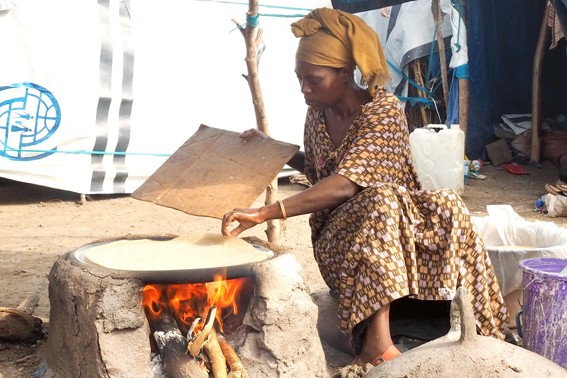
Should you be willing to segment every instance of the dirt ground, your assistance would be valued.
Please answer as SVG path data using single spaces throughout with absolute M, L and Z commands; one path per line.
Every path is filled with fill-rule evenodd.
M 47 277 L 53 264 L 58 257 L 81 246 L 103 238 L 117 238 L 133 234 L 151 235 L 160 234 L 201 234 L 209 232 L 220 232 L 220 220 L 192 216 L 176 210 L 137 200 L 125 195 L 104 195 L 88 196 L 83 204 L 78 194 L 0 179 L 0 285 L 2 292 L 0 299 L 0 307 L 16 307 L 29 296 L 37 294 L 40 299 L 34 315 L 42 319 L 48 328 L 49 314 L 48 282 Z M 567 218 L 549 218 L 534 210 L 536 199 L 545 192 L 544 184 L 557 182 L 557 168 L 549 163 L 544 163 L 542 168 L 526 166 L 530 175 L 513 175 L 497 167 L 486 166 L 480 172 L 488 177 L 484 180 L 469 180 L 462 196 L 473 215 L 486 216 L 486 206 L 492 204 L 510 204 L 519 215 L 529 220 L 550 221 L 567 228 Z M 304 269 L 304 275 L 307 285 L 314 291 L 325 286 L 312 256 L 307 215 L 288 219 L 282 229 L 281 244 L 282 250 L 295 254 Z M 31 345 L 0 341 L 0 378 L 23 377 L 32 377 L 41 359 L 46 339 Z M 291 184 L 287 178 L 280 180 L 279 197 L 285 198 L 304 189 L 303 185 Z M 255 236 L 266 241 L 263 225 L 247 232 L 242 236 Z M 341 361 L 329 361 L 330 366 L 337 365 Z M 258 206 L 264 201 L 262 195 L 257 201 Z M 38 370 L 35 376 L 41 376 Z

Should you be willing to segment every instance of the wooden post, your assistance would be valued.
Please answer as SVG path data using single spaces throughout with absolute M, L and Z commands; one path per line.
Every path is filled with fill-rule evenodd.
M 440 63 L 441 77 L 443 92 L 443 96 L 445 107 L 448 107 L 448 101 L 449 91 L 447 79 L 447 68 L 445 48 L 442 32 L 443 14 L 439 4 L 439 0 L 434 0 L 432 3 L 432 11 L 436 26 L 437 30 L 437 41 L 439 54 L 440 58 Z
M 463 132 L 465 137 L 465 147 L 466 145 L 466 139 L 468 124 L 468 111 L 469 89 L 469 82 L 468 78 L 458 78 L 459 106 L 459 124 L 460 128 Z
M 550 8 L 549 2 L 546 2 L 546 6 L 540 28 L 539 35 L 534 56 L 532 80 L 532 116 L 531 139 L 531 144 L 530 159 L 532 162 L 539 163 L 541 155 L 541 149 L 540 132 L 542 119 L 541 112 L 541 85 L 542 67 L 545 49 L 545 43 L 547 39 L 548 31 L 547 21 Z
M 459 110 L 459 124 L 460 128 L 463 132 L 465 137 L 465 149 L 466 147 L 466 141 L 468 125 L 469 86 L 469 81 L 468 77 L 466 78 L 458 78 L 458 88 Z M 465 0 L 461 0 L 462 4 L 462 13 L 460 13 L 461 18 L 464 26 L 466 27 L 465 18 L 465 12 L 464 8 Z
M 264 133 L 269 136 L 270 134 L 265 111 L 261 89 L 258 77 L 258 69 L 257 54 L 258 46 L 261 40 L 262 30 L 247 22 L 244 32 L 244 36 L 246 45 L 246 63 L 248 73 L 246 77 L 248 83 L 251 91 L 254 108 L 256 116 L 257 128 Z M 269 242 L 279 245 L 280 233 L 280 222 L 277 220 L 269 220 L 267 224 L 266 234 Z M 277 201 L 278 182 L 276 177 L 266 189 L 266 197 L 265 204 L 268 205 Z M 250 0 L 247 15 L 247 19 L 258 17 L 258 0 Z
M 420 60 L 417 59 L 410 63 L 414 73 L 414 79 L 421 87 L 425 87 L 422 76 L 422 72 Z M 422 120 L 422 124 L 421 127 L 427 126 L 430 122 L 429 121 L 429 117 L 424 107 L 420 105 L 420 112 Z M 418 92 L 420 96 L 427 98 L 427 94 L 418 88 Z

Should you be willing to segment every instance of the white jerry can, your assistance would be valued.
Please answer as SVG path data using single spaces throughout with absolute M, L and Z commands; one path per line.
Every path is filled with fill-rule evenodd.
M 449 128 L 443 124 L 431 124 L 421 128 L 418 128 L 411 132 L 409 137 L 411 150 L 414 164 L 419 178 L 424 189 L 438 189 L 447 188 L 455 190 L 459 194 L 463 194 L 465 182 L 464 177 L 465 138 L 464 133 L 456 123 Z

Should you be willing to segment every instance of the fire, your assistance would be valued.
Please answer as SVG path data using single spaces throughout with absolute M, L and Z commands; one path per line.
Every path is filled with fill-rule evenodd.
M 142 302 L 146 315 L 150 320 L 158 317 L 164 312 L 169 312 L 182 323 L 183 328 L 188 328 L 196 318 L 205 319 L 210 308 L 214 306 L 217 308 L 216 321 L 219 331 L 223 332 L 226 318 L 239 314 L 239 308 L 246 300 L 246 294 L 250 294 L 252 282 L 250 278 L 242 278 L 225 280 L 222 276 L 216 275 L 213 282 L 188 284 L 151 284 L 144 287 L 142 293 L 143 298 Z
M 158 286 L 148 285 L 143 288 L 143 302 L 144 308 L 146 312 L 146 316 L 154 318 L 158 317 L 162 313 L 163 309 L 160 303 L 161 291 Z

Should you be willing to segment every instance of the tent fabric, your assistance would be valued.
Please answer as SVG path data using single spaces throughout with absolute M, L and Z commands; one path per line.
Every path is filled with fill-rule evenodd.
M 356 14 L 362 18 L 379 34 L 390 68 L 390 72 L 392 79 L 387 88 L 397 96 L 403 99 L 407 96 L 408 83 L 407 78 L 407 65 L 413 60 L 436 53 L 439 47 L 436 42 L 436 27 L 431 14 L 431 3 L 427 0 L 407 2 L 393 7 L 386 14 L 377 9 Z M 448 17 L 441 27 L 444 43 L 448 49 L 451 45 L 452 28 Z M 449 0 L 443 0 L 440 4 L 445 14 L 451 13 L 451 5 Z
M 232 20 L 245 21 L 248 2 L 164 0 L 158 4 L 142 0 L 79 2 L 71 0 L 0 1 L 0 36 L 0 46 L 6 59 L 0 60 L 0 177 L 83 194 L 132 193 L 203 124 L 238 132 L 257 126 L 250 90 L 242 75 L 247 72 L 245 41 Z M 273 138 L 299 145 L 302 141 L 306 105 L 298 88 L 294 69 L 297 40 L 290 32 L 290 23 L 317 7 L 331 5 L 329 0 L 265 0 L 258 7 L 264 50 L 258 73 L 263 93 L 265 110 Z
M 553 0 L 552 3 L 554 7 L 564 32 L 567 31 L 567 0 Z
M 531 93 L 533 58 L 543 14 L 545 2 L 509 0 L 493 1 L 489 0 L 465 1 L 465 17 L 467 26 L 469 54 L 469 98 L 467 139 L 466 154 L 472 159 L 483 157 L 485 145 L 495 140 L 493 129 L 503 113 L 531 113 Z
M 502 114 L 517 113 L 531 113 L 533 58 L 546 2 L 527 0 L 501 0 L 496 2 L 489 0 L 452 2 L 464 7 L 468 55 L 468 65 L 454 66 L 456 77 L 469 79 L 469 102 L 466 152 L 470 159 L 486 158 L 483 146 L 497 140 L 492 128 L 500 121 Z M 423 27 L 423 22 L 415 23 L 405 22 L 400 16 L 400 11 L 409 4 L 431 3 L 427 1 L 417 1 L 391 7 L 390 20 L 378 24 L 377 9 L 385 6 L 386 2 L 333 0 L 333 6 L 358 14 L 371 24 L 383 39 L 388 60 L 394 63 L 398 69 L 419 56 L 411 57 L 411 50 L 401 45 L 408 42 L 408 35 L 415 33 L 416 25 Z M 563 81 L 554 80 L 551 73 L 565 70 L 565 51 L 551 51 L 546 52 L 544 75 L 543 106 L 548 115 L 561 108 L 561 97 L 557 97 L 557 90 L 565 91 Z M 451 90 L 451 94 L 447 122 L 453 123 L 458 122 L 458 91 L 455 85 Z M 552 0 L 558 16 L 565 30 L 567 22 L 567 0 Z M 397 73 L 393 73 L 393 87 L 389 89 L 402 98 L 405 93 L 401 89 L 405 84 L 405 79 Z M 393 37 L 392 33 L 396 29 L 406 29 L 397 42 Z M 395 57 L 402 54 L 404 61 Z M 445 46 L 451 45 L 446 39 Z M 442 34 L 448 38 L 449 34 Z M 407 50 L 407 54 L 400 52 Z M 417 48 L 423 50 L 423 46 Z
M 459 124 L 459 117 L 458 82 L 458 78 L 456 72 L 457 71 L 453 71 L 453 75 L 450 86 L 449 91 L 449 103 L 447 107 L 447 119 L 446 124 L 452 125 L 455 124 Z
M 249 89 L 242 77 L 245 70 L 243 39 L 230 18 L 245 15 L 248 8 L 244 2 L 167 0 L 156 9 L 155 4 L 137 0 L 112 0 L 79 5 L 73 0 L 31 0 L 20 2 L 0 1 L 0 33 L 11 37 L 0 39 L 0 45 L 10 59 L 0 61 L 0 177 L 87 194 L 132 192 L 152 173 L 203 123 L 239 132 L 256 124 Z M 469 103 L 466 153 L 472 159 L 482 157 L 484 146 L 495 139 L 493 128 L 503 114 L 530 113 L 533 58 L 546 1 L 520 0 L 464 1 L 469 57 Z M 273 138 L 301 145 L 305 105 L 297 86 L 293 70 L 296 41 L 289 32 L 289 23 L 316 7 L 331 6 L 331 0 L 271 0 L 262 3 L 260 25 L 267 48 L 263 54 L 259 74 Z M 374 26 L 383 40 L 386 55 L 403 70 L 405 64 L 416 57 L 430 55 L 433 62 L 439 62 L 431 48 L 433 31 L 415 32 L 416 26 L 422 27 L 430 11 L 417 9 L 420 3 L 430 4 L 432 0 L 384 0 L 380 1 L 332 0 L 335 7 L 358 6 L 350 11 L 367 17 L 373 12 L 382 18 Z M 559 48 L 547 50 L 543 69 L 542 106 L 545 117 L 567 112 L 567 75 L 564 39 Z M 552 0 L 562 25 L 567 23 L 567 0 Z M 445 47 L 453 45 L 451 26 L 443 24 Z M 402 97 L 401 86 L 408 87 L 402 74 L 393 92 Z M 186 14 L 215 14 L 186 22 Z M 395 39 L 404 44 L 406 54 L 396 50 Z M 404 20 L 408 13 L 415 13 L 419 20 Z M 451 108 L 451 121 L 458 115 L 458 109 Z M 396 4 L 387 9 L 362 10 Z M 411 33 L 400 30 L 403 23 Z M 198 38 L 205 30 L 208 38 Z M 461 0 L 444 0 L 440 3 L 456 2 Z
M 385 50 L 389 65 L 391 79 L 386 88 L 396 95 L 404 104 L 408 102 L 413 105 L 420 103 L 437 111 L 434 100 L 441 95 L 441 88 L 439 56 L 437 38 L 437 26 L 432 15 L 432 0 L 418 0 L 396 5 L 383 9 L 374 9 L 356 14 L 365 20 L 379 35 Z M 465 25 L 458 12 L 463 6 L 457 6 L 449 0 L 440 0 L 439 5 L 441 10 L 445 17 L 440 27 L 445 47 L 445 54 L 449 64 L 450 72 L 455 72 L 460 77 L 468 77 L 468 52 Z M 410 62 L 423 57 L 429 57 L 428 70 L 425 82 L 433 86 L 424 88 L 413 81 L 408 73 Z M 409 84 L 418 88 L 426 95 L 421 97 L 408 97 Z M 454 91 L 449 106 L 456 108 L 454 115 L 458 117 L 458 92 Z M 458 118 L 452 122 L 445 122 L 449 128 L 452 123 L 458 122 Z
M 331 1 L 333 8 L 345 11 L 351 13 L 356 13 L 368 11 L 387 7 L 389 6 L 398 5 L 407 2 L 414 1 L 416 0 L 333 0 Z

